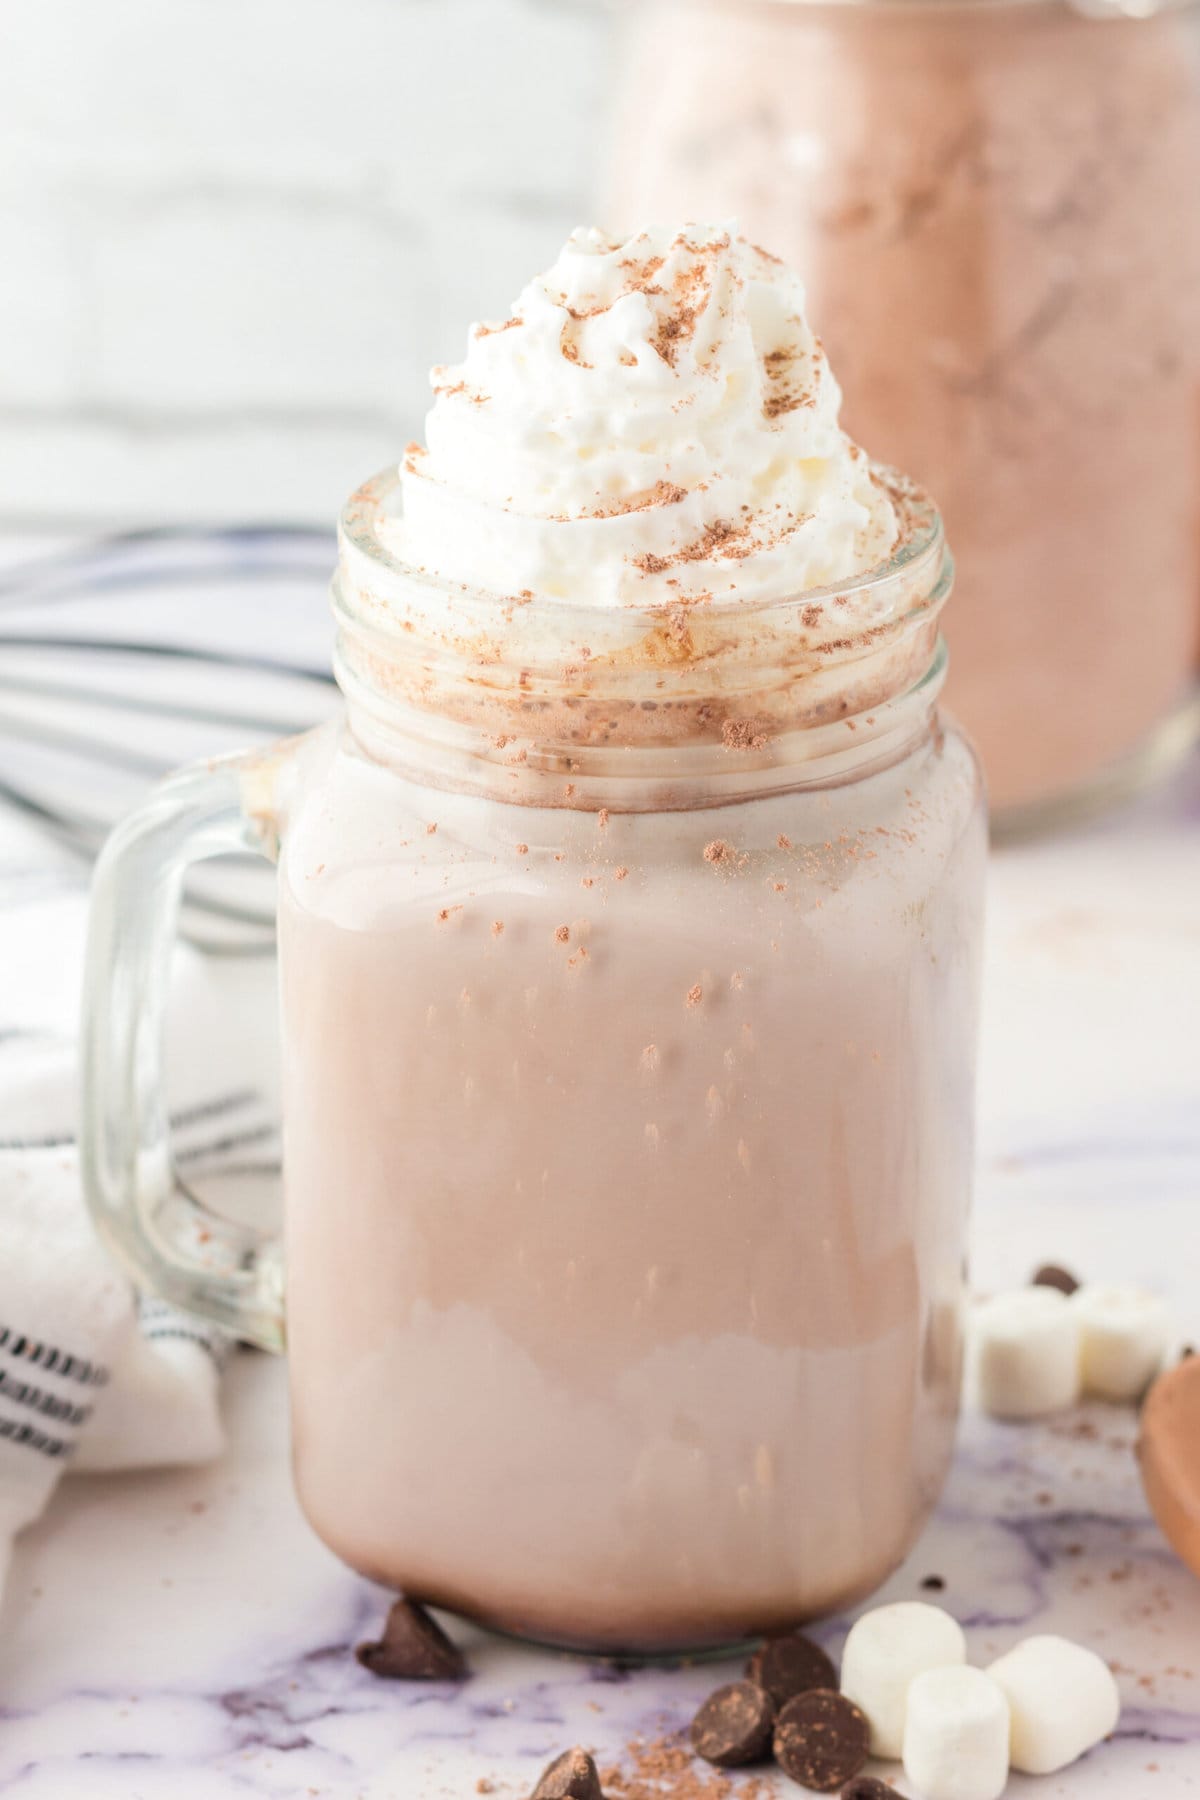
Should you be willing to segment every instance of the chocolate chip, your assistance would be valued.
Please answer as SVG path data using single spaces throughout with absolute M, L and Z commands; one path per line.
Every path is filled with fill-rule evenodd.
M 785 1773 L 801 1785 L 822 1793 L 834 1792 L 861 1770 L 868 1757 L 869 1730 L 866 1718 L 859 1708 L 838 1692 L 826 1689 L 813 1689 L 790 1700 L 779 1715 L 774 1732 L 774 1754 Z
M 769 1694 L 754 1682 L 746 1680 L 727 1685 L 715 1691 L 703 1704 L 693 1720 L 690 1733 L 692 1748 L 698 1756 L 719 1767 L 734 1767 L 760 1760 L 770 1753 L 775 1717 L 775 1706 Z
M 839 1800 L 902 1800 L 899 1791 L 878 1778 L 860 1775 L 853 1778 L 841 1789 Z
M 748 1679 L 767 1691 L 778 1710 L 798 1694 L 812 1689 L 837 1687 L 837 1676 L 832 1661 L 818 1645 L 799 1633 L 768 1639 L 752 1657 L 747 1669 Z
M 939 1592 L 945 1589 L 946 1583 L 944 1578 L 936 1574 L 931 1574 L 921 1579 L 920 1586 L 922 1590 Z
M 1064 1294 L 1070 1296 L 1079 1288 L 1080 1282 L 1071 1272 L 1057 1265 L 1047 1264 L 1038 1268 L 1033 1277 L 1031 1285 L 1045 1286 L 1057 1289 Z
M 417 1604 L 401 1599 L 391 1607 L 380 1641 L 360 1644 L 354 1652 L 357 1660 L 374 1675 L 385 1678 L 416 1680 L 462 1680 L 468 1672 L 461 1652 L 425 1610 Z
M 591 1756 L 580 1747 L 575 1747 L 558 1756 L 543 1772 L 531 1796 L 531 1800 L 604 1800 L 596 1766 Z

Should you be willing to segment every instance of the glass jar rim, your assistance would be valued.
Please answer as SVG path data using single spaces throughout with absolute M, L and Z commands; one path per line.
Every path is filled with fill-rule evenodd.
M 675 602 L 607 609 L 546 596 L 512 597 L 445 581 L 404 563 L 381 528 L 400 514 L 400 472 L 394 466 L 363 485 L 348 501 L 339 524 L 340 557 L 332 593 L 338 635 L 334 666 L 345 691 L 376 710 L 432 713 L 497 741 L 589 749 L 676 749 L 703 742 L 754 750 L 786 733 L 860 716 L 913 687 L 933 658 L 940 611 L 952 587 L 953 569 L 937 507 L 914 482 L 877 466 L 901 518 L 900 540 L 886 560 L 844 582 L 769 599 Z
M 596 659 L 594 644 L 609 636 L 608 652 L 628 650 L 629 642 L 669 625 L 683 609 L 705 639 L 741 635 L 760 621 L 795 616 L 802 620 L 813 649 L 853 657 L 858 638 L 878 636 L 881 624 L 901 625 L 909 613 L 945 599 L 939 588 L 949 559 L 940 515 L 931 498 L 914 481 L 885 465 L 872 464 L 874 474 L 886 488 L 900 519 L 900 541 L 877 563 L 840 582 L 752 600 L 713 597 L 692 605 L 680 601 L 608 608 L 579 604 L 550 595 L 511 596 L 445 579 L 404 561 L 385 539 L 380 527 L 399 518 L 402 474 L 392 464 L 349 495 L 338 525 L 340 559 L 332 593 L 336 616 L 394 640 L 412 654 L 416 641 L 469 660 L 538 662 L 537 640 L 546 639 L 554 665 Z M 843 618 L 864 597 L 862 628 L 848 639 Z M 819 613 L 832 629 L 818 633 L 815 621 Z M 663 659 L 650 652 L 647 666 L 658 669 Z

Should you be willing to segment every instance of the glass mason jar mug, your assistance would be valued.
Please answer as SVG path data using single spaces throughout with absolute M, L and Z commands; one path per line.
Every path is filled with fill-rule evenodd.
M 957 1405 L 985 825 L 974 754 L 936 712 L 945 663 L 937 619 L 952 577 L 937 514 L 917 491 L 897 483 L 904 542 L 888 564 L 841 587 L 781 601 L 601 615 L 541 598 L 522 604 L 439 585 L 394 561 L 379 535 L 397 488 L 388 475 L 360 490 L 345 512 L 334 608 L 345 720 L 275 750 L 178 775 L 114 835 L 96 875 L 86 1026 L 85 1180 L 100 1229 L 144 1283 L 271 1348 L 282 1347 L 285 1285 L 297 1490 L 313 1527 L 348 1563 L 386 1584 L 505 1629 L 567 1646 L 645 1652 L 711 1645 L 794 1624 L 869 1591 L 901 1560 L 933 1503 L 948 1465 Z M 277 1242 L 203 1214 L 172 1177 L 158 1051 L 172 920 L 185 863 L 246 845 L 279 857 L 287 1274 Z

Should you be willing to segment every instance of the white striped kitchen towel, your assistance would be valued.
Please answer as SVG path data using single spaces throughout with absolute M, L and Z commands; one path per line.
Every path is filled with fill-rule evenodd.
M 43 844 L 40 876 L 14 846 L 10 820 L 0 832 L 0 1586 L 16 1534 L 42 1512 L 58 1479 L 70 1469 L 102 1470 L 206 1461 L 221 1454 L 223 1434 L 218 1407 L 218 1376 L 228 1346 L 223 1334 L 152 1299 L 140 1298 L 97 1240 L 83 1201 L 78 1171 L 75 1037 L 87 898 L 75 869 L 47 870 Z M 179 951 L 172 1005 L 187 1022 L 168 1089 L 174 1115 L 177 1157 L 197 1179 L 241 1165 L 272 1174 L 278 1165 L 270 1101 L 244 1072 L 230 1067 L 235 1044 L 254 1040 L 255 1024 L 237 1019 L 239 980 L 221 990 L 222 971 L 193 950 Z M 250 1002 L 261 1013 L 262 992 Z
M 0 536 L 0 1584 L 14 1535 L 40 1513 L 64 1471 L 199 1461 L 219 1454 L 218 1373 L 226 1346 L 217 1333 L 136 1294 L 96 1239 L 81 1198 L 76 1141 L 76 1040 L 87 907 L 87 855 L 158 775 L 181 762 L 307 728 L 337 703 L 328 670 L 328 581 L 335 546 L 321 533 L 248 526 L 220 530 L 135 532 L 81 547 L 62 542 L 23 546 Z M 249 936 L 258 953 L 206 958 L 185 947 L 178 952 L 167 1084 L 177 1165 L 193 1190 L 238 1208 L 273 1200 L 278 1176 L 274 1099 L 274 986 L 268 924 Z M 223 931 L 208 912 L 193 922 L 198 939 L 246 951 L 246 929 Z M 265 918 L 271 911 L 270 874 L 262 869 L 254 903 Z

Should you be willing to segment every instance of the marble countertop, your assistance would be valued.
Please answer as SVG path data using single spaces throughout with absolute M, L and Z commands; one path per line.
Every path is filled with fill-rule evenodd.
M 577 1740 L 594 1748 L 601 1763 L 621 1762 L 632 1739 L 676 1731 L 731 1665 L 623 1670 L 522 1648 L 458 1626 L 474 1671 L 465 1687 L 377 1682 L 346 1651 L 380 1622 L 388 1597 L 341 1567 L 307 1530 L 289 1488 L 284 1365 L 249 1351 L 236 1357 L 227 1381 L 231 1449 L 217 1466 L 158 1475 L 73 1477 L 61 1485 L 46 1516 L 20 1540 L 0 1620 L 0 1793 L 32 1800 L 447 1800 L 489 1790 L 519 1800 L 550 1756 Z M 1087 831 L 994 855 L 989 919 L 980 1162 L 972 1244 L 977 1287 L 1023 1281 L 1037 1261 L 1060 1259 L 1092 1277 L 1140 1280 L 1173 1296 L 1186 1329 L 1200 1332 L 1195 1220 L 1200 1193 L 1200 760 L 1163 794 Z M 916 1597 L 931 1574 L 946 1584 L 938 1598 L 963 1620 L 974 1659 L 990 1658 L 1031 1629 L 1077 1635 L 1118 1668 L 1125 1706 L 1116 1740 L 1058 1777 L 1012 1780 L 1013 1800 L 1175 1800 L 1200 1788 L 1200 1582 L 1175 1561 L 1146 1512 L 1133 1455 L 1133 1412 L 1097 1406 L 1036 1427 L 1002 1426 L 967 1414 L 952 1477 L 936 1517 L 883 1597 Z M 846 1624 L 833 1620 L 818 1634 L 836 1648 Z M 779 1795 L 800 1791 L 778 1776 Z

